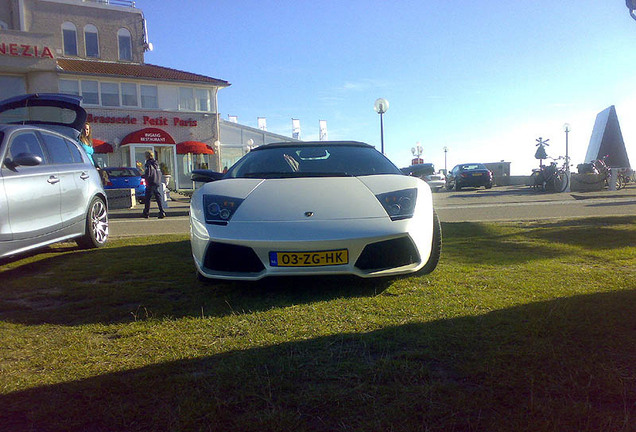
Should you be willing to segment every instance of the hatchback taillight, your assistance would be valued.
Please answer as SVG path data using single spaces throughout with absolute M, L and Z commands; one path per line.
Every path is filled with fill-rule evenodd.
M 146 186 L 146 180 L 145 178 L 141 178 L 140 181 L 140 185 L 145 186 Z

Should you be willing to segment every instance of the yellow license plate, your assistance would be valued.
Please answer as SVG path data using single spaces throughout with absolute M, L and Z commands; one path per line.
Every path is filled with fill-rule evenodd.
M 320 266 L 343 265 L 348 264 L 348 249 L 321 251 L 311 252 L 270 252 L 270 265 L 273 267 L 313 267 Z
M 482 176 L 482 173 L 474 173 L 471 175 L 476 176 Z

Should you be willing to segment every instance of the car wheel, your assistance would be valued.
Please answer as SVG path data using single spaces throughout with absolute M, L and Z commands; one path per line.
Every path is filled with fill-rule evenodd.
M 460 191 L 461 190 L 461 186 L 457 183 L 455 185 L 455 189 L 456 191 Z
M 428 260 L 424 266 L 418 271 L 416 273 L 417 276 L 425 275 L 431 273 L 437 266 L 441 255 L 442 241 L 442 235 L 441 224 L 437 215 L 435 211 L 433 211 L 433 231 L 431 252 Z
M 85 227 L 85 231 L 84 235 L 76 240 L 77 244 L 82 248 L 86 249 L 104 246 L 108 238 L 109 233 L 107 208 L 105 203 L 101 198 L 95 197 L 91 202 L 86 216 Z

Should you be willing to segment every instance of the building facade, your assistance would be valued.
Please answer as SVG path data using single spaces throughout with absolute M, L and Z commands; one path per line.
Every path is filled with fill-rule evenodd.
M 223 147 L 228 149 L 225 164 L 249 149 L 242 142 L 235 142 L 234 126 L 228 129 L 228 143 L 223 145 L 217 100 L 218 91 L 231 85 L 227 81 L 202 75 L 144 63 L 144 53 L 150 49 L 143 12 L 135 7 L 134 1 L 124 0 L 0 0 L 0 100 L 23 93 L 58 92 L 81 95 L 92 127 L 97 162 L 102 166 L 138 166 L 143 163 L 145 151 L 153 151 L 172 189 L 189 189 L 193 187 L 190 177 L 192 169 L 205 168 L 220 171 L 223 167 Z M 286 137 L 275 136 L 270 142 Z

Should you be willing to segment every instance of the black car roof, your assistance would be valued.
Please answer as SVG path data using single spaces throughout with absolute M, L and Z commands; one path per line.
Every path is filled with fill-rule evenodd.
M 252 151 L 264 150 L 274 148 L 300 147 L 311 146 L 317 147 L 336 146 L 349 146 L 371 148 L 376 148 L 366 143 L 355 141 L 298 141 L 296 142 L 280 142 L 264 144 L 254 148 Z

